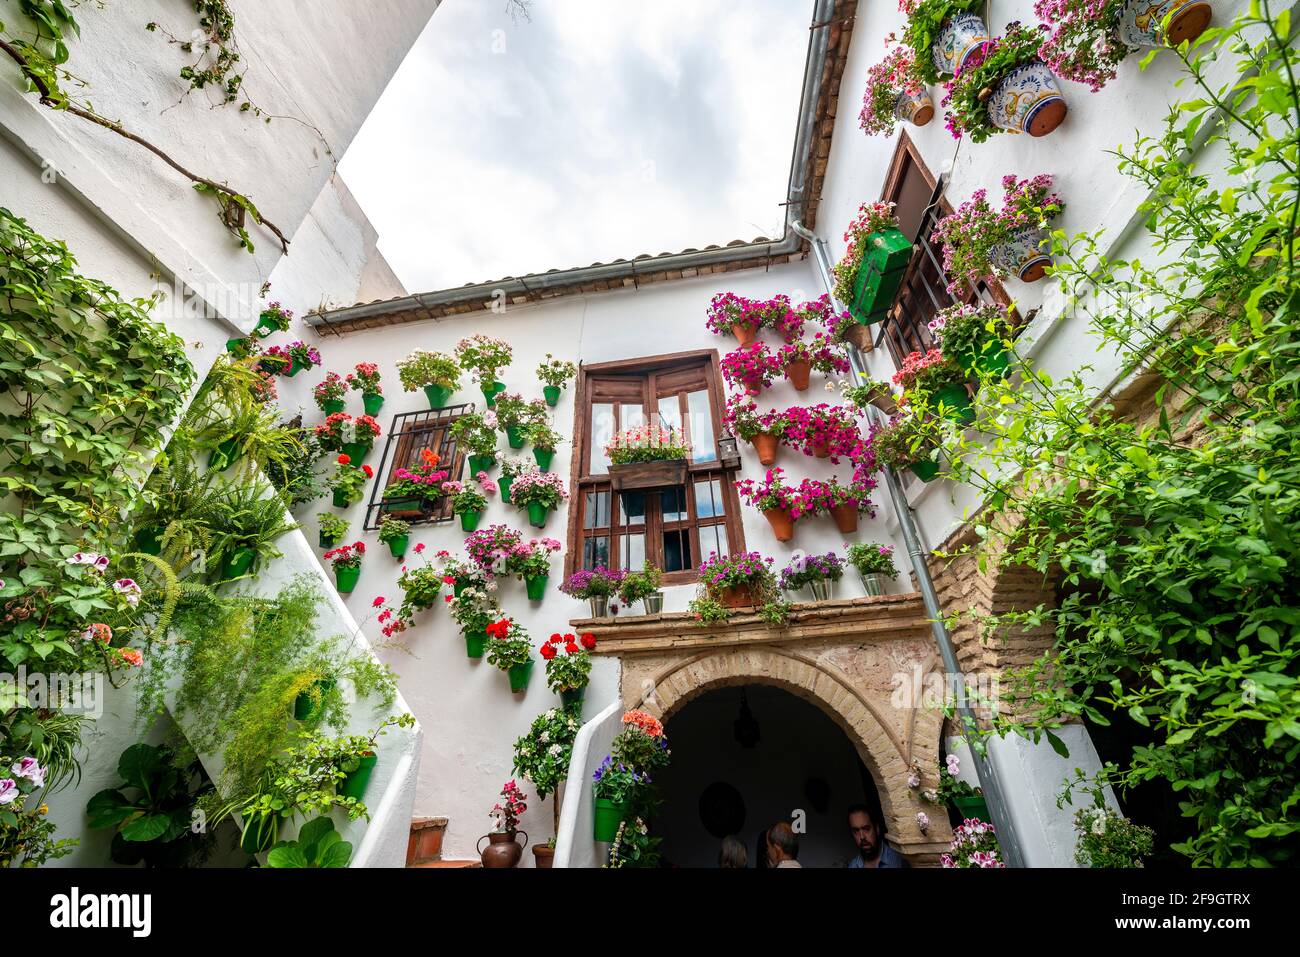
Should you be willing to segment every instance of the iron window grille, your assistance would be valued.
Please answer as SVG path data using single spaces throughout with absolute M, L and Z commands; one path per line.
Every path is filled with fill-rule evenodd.
M 383 455 L 377 474 L 381 479 L 373 483 L 363 528 L 376 531 L 384 518 L 383 494 L 398 468 L 413 468 L 422 464 L 421 452 L 427 449 L 439 456 L 439 467 L 448 470 L 448 480 L 461 479 L 465 465 L 465 457 L 450 429 L 459 418 L 475 411 L 475 403 L 468 403 L 436 410 L 396 414 L 389 427 Z M 444 497 L 433 511 L 418 516 L 403 514 L 402 519 L 412 525 L 444 524 L 453 520 L 450 497 Z

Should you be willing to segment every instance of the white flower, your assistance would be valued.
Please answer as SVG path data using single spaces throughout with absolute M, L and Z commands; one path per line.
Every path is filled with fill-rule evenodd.
M 117 593 L 121 594 L 125 597 L 129 604 L 133 606 L 137 605 L 142 593 L 140 586 L 131 579 L 127 578 L 123 578 L 114 582 L 112 587 Z
M 553 744 L 549 750 L 552 757 L 559 758 L 564 750 L 561 745 L 557 743 L 558 744 Z
M 930 820 L 924 812 L 918 812 L 916 815 L 916 821 L 919 829 L 924 833 L 928 830 Z
M 550 735 L 548 731 L 543 731 L 539 736 L 539 741 L 543 744 L 550 743 Z
M 947 770 L 949 774 L 955 777 L 959 775 L 960 763 L 958 757 L 953 754 L 947 755 L 946 764 Z

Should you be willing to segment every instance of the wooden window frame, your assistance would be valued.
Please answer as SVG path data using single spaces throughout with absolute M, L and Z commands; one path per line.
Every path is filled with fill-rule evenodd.
M 608 483 L 608 475 L 591 475 L 589 461 L 592 424 L 590 409 L 594 379 L 620 376 L 645 376 L 698 366 L 703 367 L 705 385 L 708 390 L 715 445 L 725 433 L 722 422 L 725 399 L 720 373 L 720 358 L 716 348 L 580 365 L 575 385 L 575 412 L 570 484 L 570 505 L 564 566 L 566 577 L 582 567 L 585 536 L 582 525 L 586 494 L 592 487 Z M 710 462 L 690 463 L 685 487 L 688 518 L 684 523 L 669 523 L 668 531 L 675 527 L 689 529 L 693 560 L 690 568 L 663 574 L 662 583 L 669 586 L 695 583 L 698 579 L 698 566 L 701 560 L 699 538 L 700 521 L 696 505 L 695 482 L 702 477 L 714 475 L 719 476 L 724 512 L 721 523 L 706 520 L 703 524 L 725 526 L 729 551 L 742 552 L 745 546 L 739 499 L 732 476 L 740 466 L 727 466 L 716 459 Z M 608 530 L 610 567 L 621 568 L 621 554 L 617 544 L 622 523 L 613 524 L 615 505 L 610 501 L 611 525 L 597 527 Z M 644 530 L 648 544 L 665 530 L 664 524 L 651 518 L 648 508 Z M 646 392 L 643 387 L 642 404 L 645 409 Z
M 463 416 L 477 411 L 474 402 L 439 409 L 395 414 L 387 429 L 385 447 L 367 505 L 362 529 L 370 531 L 377 530 L 384 517 L 382 506 L 383 494 L 398 468 L 418 466 L 420 452 L 428 447 L 441 456 L 439 467 L 447 468 L 449 481 L 462 477 L 467 456 L 450 432 L 451 425 Z M 411 526 L 450 523 L 454 517 L 449 496 L 436 511 L 424 518 L 403 517 Z

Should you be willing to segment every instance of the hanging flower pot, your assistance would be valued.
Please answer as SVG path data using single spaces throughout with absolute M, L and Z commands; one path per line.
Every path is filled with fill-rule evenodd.
M 1047 230 L 1036 226 L 1030 226 L 1018 230 L 1012 234 L 1008 242 L 995 244 L 990 250 L 990 259 L 995 266 L 1027 283 L 1035 282 L 1043 278 L 1046 268 L 1052 264 L 1052 258 L 1044 251 L 1050 248 L 1050 235 Z
M 749 585 L 738 585 L 721 589 L 717 596 L 720 603 L 729 608 L 751 607 L 756 604 L 753 587 Z
M 467 511 L 460 513 L 460 517 L 462 530 L 466 532 L 471 532 L 476 530 L 481 519 L 482 515 L 482 511 Z
M 988 30 L 980 16 L 969 12 L 955 13 L 944 21 L 931 47 L 932 60 L 939 74 L 952 76 L 960 73 L 968 56 L 981 44 L 989 38 Z
M 812 440 L 809 444 L 811 451 L 816 458 L 825 459 L 829 457 L 830 453 L 828 442 L 825 438 L 818 438 Z
M 360 565 L 355 567 L 341 567 L 335 569 L 336 589 L 341 594 L 350 594 L 355 588 L 358 582 L 361 571 Z
M 789 540 L 793 537 L 794 529 L 794 521 L 788 509 L 767 509 L 762 512 L 769 522 L 778 541 L 784 542 Z
M 293 717 L 299 721 L 308 721 L 321 709 L 321 697 L 336 686 L 335 678 L 323 678 L 313 683 L 313 689 L 318 689 L 318 695 L 313 695 L 311 689 L 305 690 L 296 696 L 293 711 Z
M 758 331 L 753 327 L 749 325 L 741 323 L 731 325 L 731 329 L 740 346 L 744 346 L 753 342 Z
M 223 579 L 230 580 L 241 577 L 248 573 L 256 556 L 256 552 L 252 549 L 246 548 L 238 548 L 222 560 L 221 573 Z
M 811 370 L 811 362 L 807 360 L 799 360 L 788 364 L 784 368 L 785 375 L 797 391 L 806 391 L 809 385 Z
M 1120 10 L 1118 28 L 1119 36 L 1126 46 L 1135 48 L 1171 46 L 1176 47 L 1182 43 L 1195 40 L 1209 25 L 1212 15 L 1212 6 L 1202 0 L 1128 0 Z M 1166 16 L 1170 17 L 1167 31 L 1162 31 L 1161 26 Z
M 527 504 L 527 510 L 530 522 L 533 527 L 540 528 L 544 528 L 549 513 L 549 509 L 545 504 L 538 502 L 531 502 Z
M 523 847 L 516 842 L 517 830 L 510 831 L 490 833 L 479 838 L 476 848 L 480 856 L 482 867 L 486 869 L 513 869 L 519 862 L 528 839 L 525 831 Z M 482 843 L 485 838 L 490 842 L 484 849 Z
M 495 464 L 496 460 L 494 455 L 490 454 L 473 454 L 469 456 L 469 468 L 471 475 L 476 475 L 481 471 L 485 472 Z
M 846 502 L 831 507 L 829 511 L 838 531 L 843 534 L 850 534 L 857 531 L 859 522 L 859 514 L 857 504 L 853 502 Z
M 930 482 L 936 478 L 940 469 L 939 463 L 929 459 L 926 459 L 911 463 L 908 467 L 914 474 L 924 482 Z
M 513 449 L 522 449 L 525 444 L 525 440 L 522 427 L 517 425 L 506 426 L 506 433 L 509 446 Z
M 345 508 L 351 505 L 347 492 L 341 490 L 334 490 L 332 497 L 332 503 L 335 508 Z
M 480 388 L 484 397 L 487 408 L 495 408 L 496 404 L 496 395 L 506 390 L 505 384 L 499 381 L 495 381 Z
M 544 597 L 549 578 L 549 575 L 530 575 L 525 578 L 527 597 L 532 601 L 541 601 Z
M 323 529 L 318 532 L 318 544 L 321 549 L 329 549 L 338 544 L 341 538 L 340 534 L 336 533 L 328 533 Z
M 894 106 L 894 117 L 901 121 L 909 122 L 918 127 L 922 127 L 928 124 L 933 118 L 935 110 L 932 99 L 926 89 L 916 93 L 910 93 L 906 91 L 900 91 Z
M 957 422 L 968 423 L 974 420 L 975 412 L 971 404 L 970 397 L 964 384 L 954 383 L 935 390 L 932 397 L 936 405 L 942 405 L 944 409 L 944 417 Z
M 561 392 L 561 387 L 553 385 L 544 385 L 543 390 L 544 397 L 548 406 L 553 407 L 557 407 Z
M 464 637 L 466 644 L 467 657 L 476 659 L 482 657 L 486 648 L 487 636 L 485 632 L 480 631 L 465 633 Z
M 228 469 L 237 460 L 238 439 L 229 439 L 220 443 L 211 451 L 209 459 L 209 468 L 221 471 Z
M 540 470 L 543 472 L 549 471 L 555 452 L 552 450 L 545 450 L 534 447 L 533 452 L 534 458 Z
M 356 442 L 344 443 L 342 449 L 343 453 L 349 456 L 354 465 L 362 462 L 370 453 L 373 447 L 373 441 L 354 441 Z
M 444 408 L 447 405 L 454 390 L 450 387 L 434 384 L 429 384 L 424 386 L 424 391 L 428 400 L 431 409 L 435 410 Z
M 322 409 L 326 415 L 335 414 L 344 412 L 346 405 L 345 401 L 341 399 L 335 400 L 327 400 L 322 403 Z
M 963 819 L 975 819 L 987 823 L 992 823 L 986 799 L 981 794 L 967 797 L 954 797 L 952 802 Z
M 617 835 L 618 828 L 627 813 L 627 806 L 623 804 L 616 804 L 606 799 L 593 798 L 594 803 L 593 814 L 593 839 L 598 842 L 612 842 Z
M 504 475 L 498 481 L 498 488 L 501 501 L 506 504 L 511 504 L 510 491 L 511 485 L 513 481 L 513 477 Z
M 535 662 L 531 659 L 523 664 L 512 666 L 507 670 L 512 693 L 525 693 Z
M 348 774 L 340 784 L 338 788 L 338 794 L 362 801 L 377 762 L 377 755 L 372 752 L 361 757 L 358 768 Z
M 295 376 L 306 367 L 299 359 L 295 358 L 291 361 L 289 368 L 283 373 L 287 378 L 291 378 Z
M 568 688 L 560 690 L 560 696 L 562 704 L 565 708 L 577 704 L 580 712 L 585 696 L 585 685 L 577 688 Z
M 778 446 L 778 440 L 776 436 L 766 433 L 760 433 L 751 438 L 751 443 L 757 454 L 762 465 L 769 466 L 775 463 Z
M 363 393 L 363 405 L 365 414 L 373 417 L 379 413 L 384 403 L 385 398 L 382 394 L 374 393 Z
M 405 535 L 390 539 L 387 543 L 393 558 L 400 559 L 404 557 L 409 545 L 409 535 Z
M 1057 128 L 1066 117 L 1068 109 L 1052 71 L 1042 61 L 1034 60 L 1013 69 L 996 84 L 988 101 L 989 118 L 997 128 L 1014 132 L 1025 132 L 1034 137 L 1045 136 Z

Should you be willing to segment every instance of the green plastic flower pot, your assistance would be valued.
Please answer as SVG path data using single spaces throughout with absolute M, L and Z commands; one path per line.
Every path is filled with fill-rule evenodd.
M 359 466 L 364 459 L 369 455 L 373 447 L 373 441 L 343 443 L 342 452 L 350 457 L 352 464 Z
M 351 504 L 345 492 L 341 490 L 334 490 L 332 498 L 332 503 L 335 508 L 346 508 Z
M 975 363 L 975 371 L 981 374 L 1000 377 L 1005 377 L 1010 363 L 1010 353 L 999 343 L 994 346 L 987 348 L 980 354 Z
M 542 472 L 548 472 L 554 456 L 554 450 L 545 450 L 534 447 L 533 452 L 536 463 Z
M 573 705 L 578 705 L 578 712 L 581 713 L 581 707 L 584 701 L 585 695 L 585 686 L 574 689 L 565 689 L 560 692 L 561 701 L 563 706 L 567 708 Z
M 509 446 L 513 449 L 522 449 L 525 444 L 522 426 L 507 426 L 506 433 Z
M 257 554 L 253 549 L 239 548 L 223 559 L 221 569 L 222 579 L 229 580 L 241 577 L 248 573 Z
M 162 549 L 162 539 L 163 531 L 153 526 L 138 530 L 134 537 L 137 549 L 143 553 L 151 555 L 159 555 Z
M 335 568 L 336 587 L 339 594 L 349 594 L 354 590 L 358 582 L 361 571 L 360 566 Z
M 594 798 L 593 831 L 593 837 L 595 841 L 608 843 L 613 841 L 617 835 L 619 825 L 627 814 L 627 806 L 623 804 L 616 804 L 606 799 Z
M 324 530 L 320 530 L 318 537 L 319 547 L 323 549 L 330 549 L 337 545 L 339 541 L 339 536 L 326 533 Z
M 490 454 L 481 455 L 477 454 L 469 455 L 469 468 L 471 476 L 477 475 L 477 473 L 481 471 L 485 472 L 492 468 L 496 461 L 495 456 Z
M 495 381 L 489 386 L 484 386 L 481 390 L 485 399 L 485 403 L 488 408 L 495 408 L 496 404 L 496 395 L 506 390 L 505 384 L 499 381 Z
M 381 394 L 375 393 L 363 393 L 363 405 L 365 414 L 373 416 L 377 415 L 380 411 L 386 398 Z
M 377 762 L 377 755 L 372 753 L 361 757 L 357 769 L 347 774 L 339 786 L 338 793 L 343 796 L 361 800 L 365 793 Z
M 227 352 L 234 354 L 238 353 L 244 349 L 245 338 L 240 337 L 227 340 L 226 347 Z
M 953 798 L 953 803 L 962 819 L 975 819 L 991 824 L 991 817 L 986 800 L 982 795 Z
M 533 576 L 526 576 L 525 580 L 528 599 L 534 601 L 541 601 L 544 597 L 549 578 L 549 575 L 537 575 Z
M 502 476 L 498 481 L 498 487 L 500 495 L 500 500 L 506 504 L 511 504 L 510 493 L 510 489 L 513 479 L 510 477 Z
M 552 407 L 557 406 L 562 389 L 558 386 L 547 385 L 543 387 L 543 391 L 546 403 Z
M 312 689 L 308 689 L 298 694 L 294 702 L 293 717 L 299 721 L 306 721 L 312 718 L 319 711 L 322 701 L 313 699 Z M 313 683 L 313 689 L 318 689 L 321 697 L 335 687 L 336 681 L 332 678 L 324 678 Z
M 440 409 L 446 406 L 454 390 L 448 387 L 432 384 L 424 386 L 424 390 L 431 409 Z
M 238 442 L 236 439 L 229 439 L 218 444 L 211 452 L 209 458 L 209 468 L 224 471 L 236 462 Z
M 537 502 L 529 502 L 527 507 L 530 523 L 533 527 L 540 528 L 544 527 L 550 510 L 544 504 Z
M 274 319 L 268 316 L 261 316 L 253 331 L 260 337 L 265 339 L 279 330 Z
M 476 530 L 481 519 L 482 512 L 477 510 L 460 513 L 461 526 L 463 531 L 468 532 L 472 532 Z
M 291 362 L 289 367 L 284 373 L 285 377 L 292 378 L 305 368 L 299 360 L 295 358 Z
M 484 655 L 486 647 L 487 637 L 486 632 L 471 632 L 464 635 L 466 644 L 467 656 L 475 659 L 480 658 Z
M 409 545 L 409 535 L 405 535 L 392 539 L 387 543 L 391 554 L 395 559 L 399 559 L 403 558 Z
M 941 403 L 944 407 L 944 416 L 952 421 L 963 422 L 972 422 L 976 416 L 968 394 L 965 385 L 958 383 L 945 386 L 935 391 L 932 398 L 937 407 Z
M 327 400 L 322 403 L 322 409 L 327 416 L 333 414 L 342 413 L 345 409 L 346 405 L 344 400 L 340 399 L 336 400 Z
M 910 470 L 919 478 L 925 482 L 929 482 L 936 478 L 939 472 L 940 467 L 938 463 L 932 460 L 927 459 L 912 463 L 909 466 Z
M 507 672 L 512 693 L 525 693 L 535 661 L 531 659 L 522 664 L 510 667 Z

